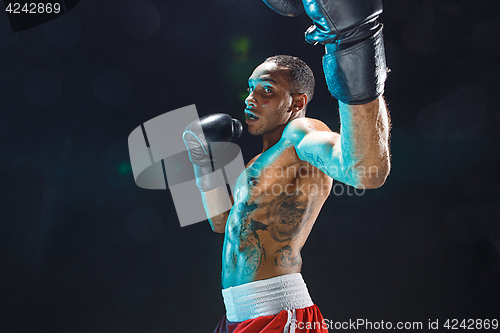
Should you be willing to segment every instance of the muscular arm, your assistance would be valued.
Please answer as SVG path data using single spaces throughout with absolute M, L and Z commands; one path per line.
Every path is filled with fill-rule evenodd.
M 360 105 L 349 105 L 339 102 L 339 108 L 341 123 L 340 135 L 329 130 L 324 124 L 316 125 L 309 125 L 298 122 L 291 126 L 289 132 L 293 132 L 294 142 L 298 156 L 303 160 L 309 162 L 334 179 L 358 188 L 377 188 L 383 184 L 390 170 L 389 135 L 390 126 L 388 113 L 383 98 L 379 98 L 369 103 Z
M 218 187 L 210 191 L 205 192 L 201 192 L 203 202 L 206 213 L 211 227 L 214 232 L 219 233 L 225 233 L 225 227 L 230 211 L 231 210 L 224 210 L 229 206 L 233 206 L 233 201 L 232 197 L 229 198 L 230 202 L 228 204 L 228 193 L 226 188 L 222 187 Z M 221 213 L 219 212 L 224 211 Z
M 339 107 L 341 122 L 340 149 L 342 165 L 350 185 L 357 187 L 374 188 L 380 187 L 385 182 L 390 170 L 389 136 L 390 126 L 389 117 L 385 102 L 381 96 L 376 101 L 361 105 L 349 105 L 339 102 Z

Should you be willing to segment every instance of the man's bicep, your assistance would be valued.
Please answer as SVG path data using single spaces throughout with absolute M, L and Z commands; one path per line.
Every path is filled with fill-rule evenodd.
M 349 180 L 346 178 L 345 173 L 342 168 L 342 156 L 340 146 L 340 136 L 338 133 L 329 131 L 312 131 L 303 137 L 301 141 L 295 146 L 298 155 L 300 159 L 313 165 L 332 178 L 339 181 L 349 184 Z

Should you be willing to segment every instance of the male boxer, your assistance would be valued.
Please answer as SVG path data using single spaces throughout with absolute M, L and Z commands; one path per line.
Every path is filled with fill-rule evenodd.
M 252 333 L 257 332 L 327 332 L 321 313 L 310 297 L 300 273 L 302 262 L 300 252 L 329 193 L 334 179 L 357 188 L 378 188 L 384 183 L 390 169 L 388 140 L 389 136 L 388 114 L 382 96 L 386 74 L 381 24 L 376 21 L 383 8 L 379 0 L 303 0 L 304 8 L 315 24 L 306 31 L 306 41 L 324 44 L 327 50 L 322 63 L 330 92 L 339 102 L 341 133 L 334 133 L 321 121 L 305 117 L 306 108 L 313 96 L 314 78 L 311 69 L 297 57 L 277 56 L 269 58 L 255 69 L 249 79 L 249 94 L 246 100 L 245 116 L 250 134 L 263 136 L 263 151 L 252 159 L 236 183 L 232 209 L 214 217 L 226 192 L 225 182 L 216 179 L 211 167 L 224 148 L 221 144 L 208 148 L 207 142 L 230 141 L 237 130 L 231 116 L 219 114 L 210 116 L 189 125 L 184 132 L 184 138 L 213 232 L 225 233 L 223 252 L 222 291 L 227 313 L 214 332 Z M 269 6 L 282 14 L 289 15 L 301 12 L 302 3 L 295 1 L 267 1 Z

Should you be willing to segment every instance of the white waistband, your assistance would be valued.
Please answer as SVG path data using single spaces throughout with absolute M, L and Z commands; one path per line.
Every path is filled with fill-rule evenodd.
M 308 292 L 307 287 L 300 273 L 294 273 L 263 280 L 256 281 L 234 287 L 223 289 L 222 292 L 226 309 L 226 318 L 231 322 L 238 322 L 263 316 L 272 315 L 276 314 L 283 310 L 301 309 L 314 305 Z

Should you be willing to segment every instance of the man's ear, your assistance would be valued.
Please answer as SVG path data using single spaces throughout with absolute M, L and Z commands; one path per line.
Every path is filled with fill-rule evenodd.
M 298 112 L 302 111 L 305 107 L 307 103 L 308 98 L 306 94 L 304 93 L 295 93 L 291 95 L 293 99 L 292 102 L 292 112 Z

